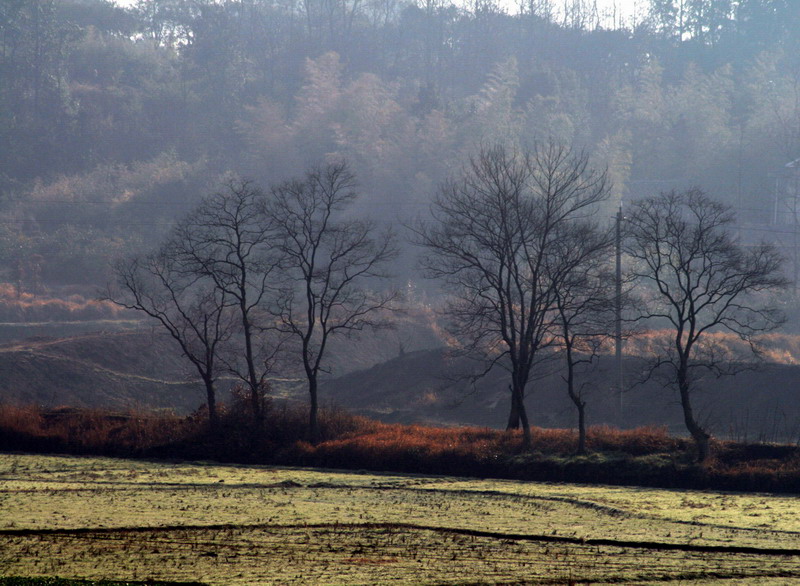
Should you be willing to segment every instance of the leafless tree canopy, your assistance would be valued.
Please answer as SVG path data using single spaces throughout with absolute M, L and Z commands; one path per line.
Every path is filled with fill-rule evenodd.
M 115 266 L 117 281 L 115 291 L 109 291 L 106 297 L 124 308 L 140 311 L 157 320 L 178 344 L 184 356 L 192 363 L 205 385 L 210 421 L 213 427 L 217 420 L 215 383 L 219 375 L 218 352 L 220 346 L 229 340 L 233 329 L 233 314 L 229 311 L 230 303 L 226 293 L 196 275 L 187 275 L 180 261 L 166 247 L 157 253 L 131 259 L 118 261 Z
M 429 277 L 441 279 L 451 296 L 447 312 L 454 332 L 470 352 L 486 359 L 486 371 L 497 363 L 511 372 L 512 410 L 508 426 L 522 425 L 526 444 L 530 444 L 530 431 L 523 401 L 532 368 L 541 357 L 541 350 L 553 343 L 557 290 L 571 270 L 559 263 L 559 240 L 566 226 L 585 218 L 593 207 L 607 196 L 606 175 L 590 169 L 586 155 L 554 142 L 546 142 L 526 151 L 510 151 L 501 146 L 486 149 L 473 159 L 460 176 L 443 185 L 431 208 L 432 221 L 419 223 L 416 228 L 418 243 L 426 249 L 421 262 Z
M 208 197 L 176 227 L 168 241 L 167 248 L 182 272 L 207 280 L 230 301 L 238 316 L 238 334 L 224 355 L 229 371 L 241 380 L 249 390 L 250 402 L 254 415 L 259 416 L 262 410 L 262 403 L 276 348 L 267 337 L 257 335 L 265 329 L 263 305 L 271 291 L 277 290 L 278 260 L 273 249 L 275 224 L 265 212 L 265 195 L 260 189 L 248 181 L 229 179 L 222 190 Z
M 717 375 L 733 373 L 743 364 L 719 353 L 711 345 L 703 346 L 700 342 L 704 334 L 713 330 L 726 330 L 749 342 L 754 354 L 758 350 L 752 336 L 774 329 L 782 322 L 779 312 L 763 303 L 757 294 L 784 287 L 786 282 L 781 269 L 783 260 L 772 245 L 762 244 L 748 248 L 738 245 L 730 228 L 735 218 L 730 208 L 711 199 L 698 189 L 681 193 L 666 193 L 636 202 L 628 215 L 625 251 L 631 261 L 631 273 L 649 288 L 648 305 L 642 317 L 667 323 L 674 332 L 673 342 L 659 357 L 653 368 L 666 367 L 680 394 L 687 428 L 696 441 L 700 459 L 708 458 L 709 434 L 697 421 L 692 409 L 691 396 L 700 371 L 709 371 Z
M 610 230 L 601 230 L 593 221 L 581 220 L 562 227 L 556 240 L 552 257 L 555 262 L 547 265 L 552 272 L 550 279 L 560 284 L 554 289 L 558 325 L 556 336 L 563 352 L 566 371 L 562 376 L 565 381 L 568 395 L 578 411 L 578 453 L 586 452 L 586 402 L 583 384 L 576 380 L 578 366 L 593 363 L 603 343 L 611 338 L 615 329 L 616 285 L 612 264 L 614 256 L 614 240 Z
M 196 209 L 176 225 L 158 254 L 117 263 L 116 272 L 122 294 L 110 297 L 125 307 L 140 310 L 162 323 L 208 382 L 210 408 L 213 417 L 213 385 L 218 359 L 249 387 L 253 412 L 258 420 L 263 410 L 263 397 L 277 352 L 285 339 L 294 339 L 308 382 L 311 405 L 310 432 L 312 440 L 318 439 L 317 410 L 318 375 L 323 369 L 326 349 L 331 337 L 388 325 L 382 314 L 394 308 L 395 293 L 373 291 L 369 288 L 387 277 L 386 264 L 397 255 L 392 232 L 378 233 L 372 221 L 347 215 L 356 196 L 354 177 L 344 162 L 307 172 L 303 178 L 276 185 L 267 194 L 248 181 L 229 179 L 223 190 L 203 200 Z
M 356 198 L 355 179 L 345 163 L 336 163 L 307 173 L 304 178 L 284 183 L 274 188 L 268 212 L 277 229 L 276 245 L 286 280 L 271 308 L 278 321 L 277 329 L 299 343 L 303 367 L 308 381 L 311 404 L 310 431 L 312 440 L 318 439 L 317 408 L 317 383 L 330 337 L 385 325 L 380 312 L 391 308 L 395 293 L 375 293 L 368 288 L 387 277 L 386 265 L 396 254 L 392 232 L 376 235 L 376 227 L 370 220 L 346 216 L 348 208 Z

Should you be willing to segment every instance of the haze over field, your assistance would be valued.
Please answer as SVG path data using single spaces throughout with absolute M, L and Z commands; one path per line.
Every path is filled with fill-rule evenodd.
M 0 0 L 0 584 L 181 584 L 586 583 L 784 584 L 800 578 L 800 363 L 800 0 Z

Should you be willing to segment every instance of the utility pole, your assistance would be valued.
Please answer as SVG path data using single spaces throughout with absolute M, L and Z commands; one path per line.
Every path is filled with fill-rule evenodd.
M 623 376 L 622 353 L 622 279 L 621 256 L 621 236 L 622 208 L 621 203 L 616 215 L 615 238 L 616 269 L 615 322 L 615 347 L 617 378 L 616 387 L 619 404 L 620 426 L 622 425 L 623 409 Z

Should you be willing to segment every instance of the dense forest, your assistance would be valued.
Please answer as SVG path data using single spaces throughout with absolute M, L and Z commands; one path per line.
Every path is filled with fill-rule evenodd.
M 611 20 L 588 1 L 525 0 L 512 12 L 489 0 L 453 4 L 443 0 L 142 0 L 128 9 L 104 0 L 1 0 L 0 17 L 0 279 L 34 294 L 40 287 L 99 286 L 108 280 L 109 260 L 122 252 L 151 246 L 230 171 L 267 185 L 301 174 L 311 165 L 345 158 L 357 178 L 363 210 L 385 222 L 398 222 L 425 211 L 436 187 L 482 145 L 500 142 L 525 146 L 538 139 L 554 139 L 586 151 L 597 168 L 607 168 L 613 185 L 606 212 L 610 223 L 619 201 L 697 185 L 735 208 L 754 237 L 794 232 L 775 206 L 775 179 L 800 152 L 800 9 L 792 0 L 651 0 L 635 23 Z M 401 255 L 396 273 L 404 280 L 412 275 L 413 255 Z

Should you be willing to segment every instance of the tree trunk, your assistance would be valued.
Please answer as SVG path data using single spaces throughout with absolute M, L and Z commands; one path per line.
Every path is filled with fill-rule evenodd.
M 511 397 L 511 406 L 508 420 L 506 429 L 507 431 L 519 429 L 520 427 L 520 416 L 516 398 L 514 390 L 513 385 L 509 385 L 509 390 Z
M 216 405 L 216 398 L 213 380 L 204 380 L 207 397 L 207 404 L 209 415 L 209 424 L 210 428 L 214 433 L 218 428 L 218 417 Z
M 320 439 L 320 433 L 318 421 L 318 408 L 317 385 L 316 375 L 311 375 L 309 379 L 310 407 L 309 418 L 309 439 L 312 444 L 316 445 Z
M 518 410 L 523 433 L 523 450 L 530 450 L 532 443 L 531 432 L 529 423 L 524 403 L 524 394 L 521 388 L 517 393 L 518 399 Z
M 261 413 L 261 403 L 257 388 L 251 387 L 250 392 L 251 409 L 252 409 L 254 421 L 258 422 L 262 420 Z
M 685 372 L 681 368 L 678 375 L 679 389 L 685 424 L 695 443 L 697 454 L 698 462 L 702 463 L 707 461 L 710 456 L 710 435 L 699 425 L 694 416 L 690 400 L 690 392 L 688 380 Z
M 587 453 L 586 440 L 586 436 L 585 409 L 586 403 L 582 401 L 578 401 L 576 404 L 578 411 L 578 440 L 577 453 L 582 455 Z
M 567 375 L 567 391 L 570 398 L 578 410 L 578 439 L 577 454 L 586 454 L 586 438 L 585 415 L 585 408 L 586 404 L 575 390 L 574 382 L 575 378 L 574 374 L 575 366 L 572 356 L 572 342 L 567 331 L 565 334 L 566 345 Z
M 512 400 L 511 411 L 508 423 L 507 431 L 522 428 L 523 434 L 523 449 L 528 450 L 532 445 L 530 427 L 524 403 L 524 387 L 508 385 L 511 391 Z
M 260 423 L 263 419 L 263 407 L 260 394 L 261 388 L 256 374 L 253 354 L 251 324 L 246 312 L 246 300 L 244 291 L 241 292 L 240 310 L 242 315 L 242 322 L 245 347 L 245 357 L 248 373 L 248 383 L 250 387 L 250 391 L 251 407 L 253 411 L 253 415 L 255 423 Z

